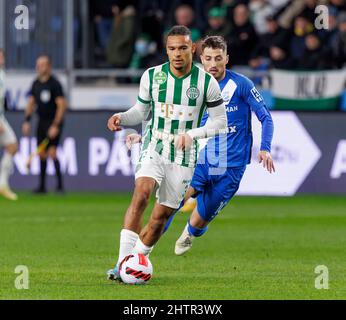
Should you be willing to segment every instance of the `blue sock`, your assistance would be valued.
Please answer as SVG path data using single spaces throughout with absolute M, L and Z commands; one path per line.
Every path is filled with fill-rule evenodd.
M 183 207 L 184 203 L 184 199 L 183 199 L 180 204 L 179 208 L 175 210 L 166 223 L 166 224 L 162 233 L 162 235 L 166 233 L 166 232 L 170 226 L 176 213 Z
M 176 213 L 178 212 L 178 210 L 174 212 L 170 217 L 166 223 L 166 224 L 162 233 L 162 235 L 166 233 L 166 232 L 170 226 Z
M 189 220 L 188 223 L 188 232 L 195 237 L 200 237 L 208 230 L 208 226 L 204 228 L 196 228 L 192 226 L 191 225 Z

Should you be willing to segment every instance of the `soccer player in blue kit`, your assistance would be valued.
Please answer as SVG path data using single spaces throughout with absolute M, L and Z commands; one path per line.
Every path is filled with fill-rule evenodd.
M 205 70 L 214 76 L 219 83 L 227 112 L 228 128 L 227 132 L 209 140 L 205 148 L 201 151 L 191 184 L 185 196 L 185 200 L 194 197 L 197 201 L 197 206 L 193 211 L 187 224 L 175 245 L 175 255 L 182 255 L 190 249 L 194 239 L 202 236 L 207 230 L 209 224 L 227 204 L 237 191 L 246 168 L 251 160 L 251 152 L 253 141 L 251 125 L 251 112 L 253 111 L 262 125 L 262 138 L 260 151 L 258 155 L 258 160 L 270 173 L 275 172 L 274 164 L 270 153 L 273 134 L 273 123 L 272 118 L 260 94 L 255 87 L 252 81 L 240 74 L 225 69 L 229 59 L 227 52 L 227 44 L 221 36 L 211 36 L 204 39 L 202 43 L 202 52 L 201 59 Z M 208 120 L 207 112 L 202 121 L 202 126 Z M 173 217 L 172 216 L 165 229 L 166 231 Z

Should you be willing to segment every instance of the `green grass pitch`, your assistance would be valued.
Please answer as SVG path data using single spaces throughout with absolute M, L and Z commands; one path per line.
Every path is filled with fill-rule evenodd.
M 78 194 L 38 196 L 21 193 L 19 202 L 12 204 L 0 198 L 0 299 L 194 299 L 346 299 L 346 197 L 324 197 L 300 196 L 291 198 L 267 197 L 236 197 L 214 221 L 206 235 L 195 241 L 192 250 L 182 257 L 175 256 L 173 252 L 175 242 L 187 220 L 187 214 L 178 214 L 168 232 L 158 243 L 151 257 L 154 268 L 154 277 L 147 286 L 131 286 L 107 281 L 105 273 L 115 262 L 123 216 L 130 199 L 130 194 Z M 17 265 L 25 265 L 29 268 L 30 284 L 29 290 L 17 290 L 13 284 L 18 275 L 13 271 Z M 329 289 L 316 290 L 314 268 L 319 265 L 327 265 L 329 272 Z

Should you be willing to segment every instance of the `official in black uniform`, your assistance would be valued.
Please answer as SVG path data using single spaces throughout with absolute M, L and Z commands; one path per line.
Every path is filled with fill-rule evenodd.
M 57 192 L 64 192 L 60 163 L 57 157 L 57 147 L 59 143 L 62 131 L 64 115 L 66 110 L 66 102 L 61 84 L 52 74 L 52 68 L 50 59 L 47 55 L 43 55 L 37 58 L 36 67 L 38 78 L 33 82 L 27 107 L 25 111 L 25 120 L 22 126 L 23 136 L 29 136 L 31 129 L 30 121 L 37 106 L 37 113 L 39 118 L 37 130 L 37 144 L 40 145 L 44 140 L 48 138 L 49 142 L 45 150 L 40 153 L 40 165 L 41 169 L 40 176 L 40 183 L 36 193 L 46 193 L 46 179 L 47 157 L 51 158 L 54 162 L 57 179 Z

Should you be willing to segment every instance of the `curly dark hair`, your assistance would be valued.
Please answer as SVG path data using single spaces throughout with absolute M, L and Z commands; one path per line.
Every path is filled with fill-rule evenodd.
M 221 49 L 225 52 L 227 52 L 227 44 L 225 40 L 222 36 L 208 36 L 203 39 L 201 44 L 202 52 L 203 52 L 205 48 L 220 49 Z

